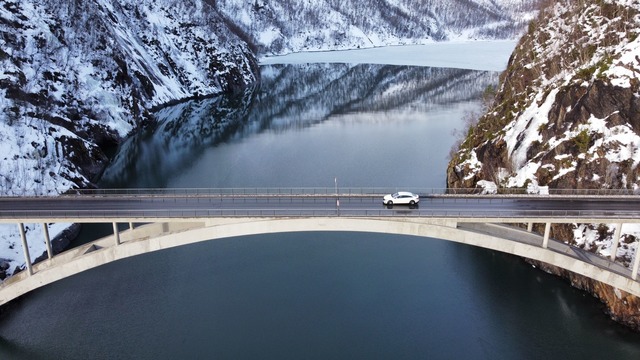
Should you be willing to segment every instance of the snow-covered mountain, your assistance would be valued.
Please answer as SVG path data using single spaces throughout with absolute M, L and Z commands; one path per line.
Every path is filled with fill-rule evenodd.
M 4 194 L 49 194 L 90 185 L 92 177 L 100 172 L 108 160 L 103 151 L 105 145 L 114 144 L 147 121 L 149 109 L 171 101 L 229 91 L 253 83 L 256 79 L 257 68 L 255 57 L 246 44 L 229 29 L 213 7 L 201 0 L 104 0 L 88 1 L 54 0 L 3 0 L 0 7 L 0 135 L 2 150 L 0 160 L 0 191 Z
M 363 0 L 353 1 L 331 0 L 285 0 L 279 1 L 257 0 L 210 0 L 229 21 L 234 23 L 250 42 L 263 54 L 271 55 L 302 51 L 324 50 L 367 47 L 387 45 L 414 44 L 436 41 L 462 39 L 502 39 L 519 37 L 528 22 L 534 16 L 539 0 Z
M 640 191 L 640 61 L 640 0 L 591 0 L 549 2 L 516 48 L 495 99 L 477 125 L 471 128 L 448 167 L 448 184 L 452 187 L 470 187 L 481 186 L 535 189 L 539 186 L 575 189 L 628 189 L 636 193 Z M 616 224 L 575 224 L 552 227 L 552 236 L 608 257 L 612 250 L 612 238 Z M 572 282 L 587 288 L 608 304 L 614 317 L 639 329 L 638 310 L 639 299 L 626 297 L 613 289 L 572 278 Z M 640 226 L 625 225 L 622 229 L 622 242 L 615 255 L 619 261 L 628 264 L 639 243 Z

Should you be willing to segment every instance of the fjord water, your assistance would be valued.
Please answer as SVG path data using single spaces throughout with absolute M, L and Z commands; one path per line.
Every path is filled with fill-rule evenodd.
M 15 359 L 493 359 L 599 358 L 636 359 L 640 356 L 640 337 L 609 320 L 596 300 L 515 257 L 434 239 L 365 233 L 315 232 L 262 235 L 211 241 L 122 260 L 77 275 L 37 290 L 3 309 L 0 325 L 0 359 Z M 336 178 L 340 186 L 435 188 L 444 187 L 447 156 L 453 141 L 452 131 L 463 127 L 465 115 L 479 109 L 482 90 L 497 82 L 497 74 L 477 71 L 374 65 L 315 65 L 263 66 L 262 84 L 241 94 L 184 103 L 158 111 L 159 126 L 129 138 L 103 177 L 102 187 L 333 187 Z

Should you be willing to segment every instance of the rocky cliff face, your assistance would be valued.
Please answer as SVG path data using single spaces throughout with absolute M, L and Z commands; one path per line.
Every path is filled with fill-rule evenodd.
M 0 137 L 3 144 L 0 160 L 0 188 L 3 194 L 56 193 L 70 188 L 91 186 L 91 178 L 99 172 L 107 161 L 104 151 L 105 146 L 117 143 L 134 129 L 149 121 L 148 111 L 155 106 L 181 99 L 232 91 L 255 81 L 257 72 L 255 57 L 246 44 L 227 26 L 214 8 L 201 0 L 100 0 L 87 2 L 68 0 L 5 0 L 0 5 Z
M 640 5 L 636 2 L 579 1 L 554 3 L 543 12 L 540 20 L 532 23 L 527 34 L 518 45 L 501 80 L 501 87 L 487 113 L 470 131 L 448 169 L 450 185 L 460 187 L 473 187 L 480 180 L 490 180 L 505 187 L 522 187 L 533 181 L 554 187 L 600 188 L 600 187 L 637 189 L 640 185 L 637 168 L 640 157 L 640 132 L 639 64 L 638 13 Z
M 640 37 L 640 1 L 581 0 L 549 2 L 517 46 L 494 99 L 476 125 L 471 127 L 447 168 L 447 180 L 450 187 L 472 188 L 478 186 L 521 188 L 534 185 L 573 189 L 595 188 L 640 190 Z M 614 226 L 605 224 L 574 224 L 568 227 L 554 229 L 555 237 L 606 256 L 610 255 Z M 607 303 L 614 318 L 639 328 L 638 299 L 621 294 L 617 290 L 571 276 L 572 282 L 592 292 Z M 616 254 L 617 260 L 628 264 L 637 247 L 640 229 L 625 225 L 622 229 L 622 245 Z

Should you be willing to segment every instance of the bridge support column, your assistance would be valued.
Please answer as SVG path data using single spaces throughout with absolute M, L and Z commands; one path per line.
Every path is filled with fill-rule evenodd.
M 622 223 L 618 223 L 616 228 L 613 239 L 613 241 L 610 258 L 613 261 L 615 261 L 621 233 Z
M 530 232 L 534 231 L 533 230 L 533 223 L 531 222 L 529 222 L 527 227 L 527 231 Z
M 543 241 L 542 246 L 543 248 L 547 248 L 550 234 L 550 229 L 551 223 L 546 223 L 545 225 L 545 229 Z
M 48 259 L 51 259 L 53 256 L 51 242 L 47 224 L 45 223 L 42 224 L 45 241 L 48 257 Z
M 129 229 L 132 230 L 134 229 L 134 225 L 133 222 L 129 222 Z
M 32 266 L 28 247 L 24 225 L 23 223 L 19 223 L 19 227 L 22 244 L 27 268 L 29 275 L 33 275 L 33 270 Z
M 120 245 L 120 238 L 118 229 L 117 224 L 116 222 L 113 222 L 113 226 L 114 234 L 116 245 Z
M 633 280 L 637 280 L 638 271 L 640 266 L 640 242 L 636 248 L 634 263 L 632 271 L 632 278 Z

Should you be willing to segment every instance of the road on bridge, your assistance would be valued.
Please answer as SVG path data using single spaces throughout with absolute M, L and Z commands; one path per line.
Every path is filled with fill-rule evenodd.
M 451 196 L 422 196 L 418 206 L 399 206 L 387 207 L 382 204 L 382 195 L 191 195 L 109 195 L 105 196 L 85 195 L 49 197 L 0 197 L 0 220 L 6 222 L 13 219 L 26 219 L 67 218 L 80 219 L 103 218 L 165 218 L 243 216 L 414 216 L 449 217 L 459 216 L 470 217 L 534 217 L 613 218 L 621 219 L 640 218 L 640 197 L 579 197 L 533 196 L 509 197 L 480 195 L 459 197 Z
M 348 228 L 354 231 L 370 231 L 373 223 L 378 231 L 416 235 L 419 228 L 425 231 L 430 229 L 443 238 L 532 258 L 582 274 L 633 294 L 640 294 L 636 280 L 640 263 L 640 257 L 636 255 L 631 272 L 627 267 L 574 248 L 549 239 L 551 223 L 586 222 L 614 222 L 620 224 L 640 222 L 640 196 L 577 196 L 555 195 L 519 196 L 491 195 L 427 195 L 421 197 L 419 206 L 383 206 L 381 194 L 218 194 L 192 194 L 146 193 L 139 191 L 135 194 L 88 194 L 51 197 L 0 197 L 0 223 L 18 223 L 28 271 L 13 276 L 14 287 L 0 286 L 0 305 L 34 289 L 65 277 L 115 260 L 148 252 L 219 237 L 253 234 L 242 226 L 266 222 L 268 227 L 280 223 L 280 230 L 301 229 L 290 226 L 297 222 L 300 226 L 327 230 L 326 223 L 335 223 L 341 229 L 347 224 L 357 224 Z M 91 245 L 57 255 L 55 261 L 32 264 L 23 224 L 34 222 L 113 222 L 114 237 L 101 239 Z M 493 225 L 479 224 L 488 223 L 529 223 L 529 230 L 534 223 L 545 223 L 545 235 L 541 236 Z M 182 231 L 186 228 L 176 222 L 186 222 L 196 230 L 191 236 L 173 235 L 170 225 Z M 117 225 L 121 222 L 129 222 L 130 230 L 121 235 Z M 394 217 L 399 221 L 370 221 L 364 218 Z M 45 235 L 49 257 L 53 258 L 49 238 Z M 162 223 L 138 228 L 133 223 Z M 217 218 L 213 225 L 198 219 Z M 257 225 L 252 233 L 260 233 L 265 230 Z M 447 226 L 436 226 L 444 217 Z M 406 221 L 410 217 L 421 217 L 413 221 Z M 464 236 L 471 231 L 474 236 Z M 428 225 L 420 228 L 417 223 Z

